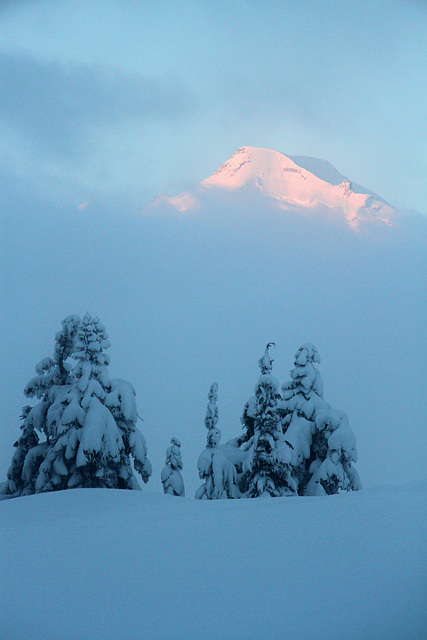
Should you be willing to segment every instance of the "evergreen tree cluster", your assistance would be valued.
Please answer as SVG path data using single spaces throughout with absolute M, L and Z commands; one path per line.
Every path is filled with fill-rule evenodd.
M 316 364 L 320 363 L 320 356 L 312 343 L 303 344 L 296 354 L 290 381 L 282 385 L 280 390 L 278 380 L 272 373 L 273 359 L 270 352 L 275 343 L 269 343 L 258 363 L 261 373 L 255 388 L 255 395 L 246 402 L 241 420 L 244 433 L 219 447 L 219 438 L 215 438 L 215 445 L 210 444 L 208 432 L 208 446 L 199 458 L 199 473 L 206 483 L 196 492 L 196 498 L 212 499 L 230 497 L 291 496 L 336 494 L 341 491 L 352 491 L 361 489 L 361 483 L 354 464 L 357 460 L 356 442 L 345 412 L 333 409 L 323 398 L 323 384 Z M 215 425 L 218 418 L 216 399 L 217 385 L 212 385 L 209 397 L 208 414 L 212 415 L 212 391 L 215 386 Z M 223 477 L 232 479 L 233 492 L 227 490 Z M 223 457 L 216 463 L 211 451 L 222 451 Z
M 53 356 L 45 358 L 36 366 L 36 374 L 25 387 L 25 396 L 37 400 L 34 406 L 23 406 L 21 431 L 2 492 L 4 498 L 77 487 L 99 487 L 125 489 L 139 489 L 136 472 L 146 484 L 152 473 L 145 438 L 136 426 L 138 415 L 134 388 L 127 380 L 109 378 L 108 336 L 99 318 L 86 314 L 82 319 L 76 315 L 67 316 L 56 336 Z M 296 353 L 290 380 L 281 386 L 272 372 L 274 343 L 269 343 L 258 363 L 260 374 L 252 396 L 245 404 L 241 420 L 243 432 L 223 446 L 218 425 L 218 383 L 211 384 L 205 420 L 206 446 L 198 460 L 199 477 L 203 482 L 196 493 L 196 498 L 204 500 L 334 494 L 362 489 L 354 464 L 357 460 L 356 441 L 345 413 L 332 408 L 323 398 L 323 384 L 317 366 L 321 359 L 314 345 L 306 342 Z M 181 442 L 174 436 L 168 449 L 161 479 L 165 494 L 183 497 L 185 493 L 182 469 Z

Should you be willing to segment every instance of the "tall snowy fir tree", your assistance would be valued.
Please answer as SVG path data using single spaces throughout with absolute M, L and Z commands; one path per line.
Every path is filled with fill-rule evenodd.
M 263 496 L 270 496 L 274 497 L 296 495 L 296 485 L 291 473 L 291 449 L 283 435 L 278 409 L 278 402 L 280 398 L 278 381 L 272 374 L 273 359 L 270 354 L 273 343 L 268 343 L 264 354 L 258 361 L 261 372 L 255 391 L 256 403 L 255 407 L 254 434 L 246 445 L 248 451 L 247 456 L 243 464 L 243 488 L 247 496 L 251 498 Z
M 292 444 L 293 450 L 292 455 L 293 473 L 298 486 L 298 495 L 321 495 L 327 493 L 336 493 L 340 490 L 356 490 L 362 487 L 353 463 L 357 460 L 356 443 L 355 438 L 349 426 L 347 416 L 342 412 L 334 410 L 323 398 L 323 383 L 319 372 L 315 365 L 320 363 L 320 357 L 314 345 L 306 342 L 297 351 L 291 376 L 292 380 L 282 385 L 283 400 L 279 404 L 279 410 L 286 439 Z
M 109 380 L 108 373 L 109 356 L 103 352 L 110 346 L 105 329 L 99 319 L 86 314 L 82 321 L 78 316 L 69 316 L 62 322 L 63 328 L 57 333 L 53 358 L 45 358 L 36 368 L 37 376 L 30 381 L 25 390 L 27 397 L 36 397 L 42 401 L 29 411 L 25 419 L 24 428 L 32 427 L 46 436 L 46 441 L 30 448 L 26 454 L 21 475 L 23 486 L 9 495 L 19 495 L 77 487 L 139 488 L 133 473 L 130 456 L 134 459 L 135 468 L 146 483 L 151 473 L 151 465 L 146 456 L 147 452 L 145 439 L 136 428 L 137 412 L 134 387 L 124 380 Z
M 240 498 L 240 492 L 237 485 L 237 473 L 234 465 L 223 452 L 220 446 L 221 432 L 216 426 L 218 419 L 217 397 L 218 385 L 214 382 L 210 388 L 208 396 L 208 404 L 205 419 L 205 425 L 208 430 L 207 437 L 207 446 L 200 456 L 198 462 L 199 477 L 205 481 L 197 491 L 195 495 L 196 499 L 205 499 L 210 500 Z
M 185 496 L 184 484 L 181 472 L 183 467 L 181 451 L 181 442 L 176 437 L 172 437 L 171 444 L 167 449 L 166 454 L 165 466 L 162 471 L 161 476 L 164 492 L 165 494 L 183 497 Z
M 3 493 L 13 496 L 32 494 L 36 492 L 40 467 L 46 459 L 52 440 L 49 426 L 51 415 L 48 416 L 48 411 L 53 403 L 53 397 L 56 390 L 71 383 L 70 373 L 71 365 L 67 360 L 71 355 L 80 320 L 79 316 L 73 315 L 67 317 L 62 323 L 62 329 L 55 336 L 55 345 L 53 358 L 47 357 L 41 360 L 35 368 L 37 375 L 31 379 L 24 389 L 24 394 L 31 399 L 35 397 L 41 401 L 33 407 L 24 407 L 23 412 L 24 422 L 22 426 L 23 435 L 17 443 L 18 447 L 13 458 L 10 473 L 15 466 L 14 474 L 15 478 L 13 483 L 9 481 Z M 24 446 L 30 438 L 38 441 L 37 431 L 42 432 L 46 438 L 45 442 L 40 442 L 29 448 Z M 16 464 L 17 456 L 21 457 L 25 450 L 25 456 L 21 462 L 19 470 Z

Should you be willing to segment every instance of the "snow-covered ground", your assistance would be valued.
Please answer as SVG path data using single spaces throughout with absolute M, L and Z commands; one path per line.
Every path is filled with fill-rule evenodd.
M 319 498 L 281 498 L 261 500 L 198 501 L 155 494 L 148 491 L 70 490 L 0 502 L 2 537 L 1 566 L 2 638 L 10 640 L 121 640 L 125 638 L 205 640 L 323 640 L 421 640 L 426 629 L 426 553 L 425 548 L 426 484 L 418 484 Z

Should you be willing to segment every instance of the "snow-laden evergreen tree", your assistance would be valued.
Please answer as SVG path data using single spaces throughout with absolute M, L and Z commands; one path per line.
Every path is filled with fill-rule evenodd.
M 144 437 L 136 428 L 137 412 L 134 387 L 124 380 L 109 380 L 108 373 L 109 356 L 104 353 L 110 344 L 104 327 L 98 318 L 86 314 L 82 321 L 78 316 L 69 316 L 63 322 L 62 330 L 55 335 L 56 342 L 53 358 L 45 358 L 36 367 L 36 375 L 25 388 L 25 396 L 39 398 L 40 402 L 27 413 L 23 429 L 33 429 L 45 434 L 46 441 L 30 448 L 26 454 L 21 473 L 22 486 L 13 495 L 63 489 L 73 487 L 92 487 L 137 488 L 130 459 L 132 455 L 135 468 L 146 483 L 151 473 L 151 465 L 146 456 L 147 450 Z
M 297 487 L 291 473 L 291 449 L 283 434 L 278 411 L 278 402 L 280 398 L 278 380 L 271 374 L 273 362 L 270 349 L 273 343 L 268 343 L 264 355 L 259 359 L 258 364 L 261 370 L 261 374 L 255 388 L 256 407 L 255 409 L 254 434 L 247 443 L 247 456 L 243 464 L 243 487 L 246 495 L 251 498 L 263 496 L 269 496 L 273 497 L 295 495 Z
M 162 471 L 161 476 L 164 492 L 165 494 L 183 497 L 185 496 L 184 484 L 182 476 L 180 471 L 183 467 L 181 451 L 181 442 L 176 437 L 172 437 L 171 444 L 166 451 L 166 455 L 165 466 Z
M 218 401 L 218 383 L 213 383 L 210 388 L 208 395 L 208 402 L 207 409 L 205 417 L 205 426 L 208 431 L 216 427 L 218 420 L 218 416 L 219 416 L 217 403 Z
M 309 467 L 312 461 L 311 456 L 312 439 L 315 425 L 315 414 L 323 410 L 328 406 L 323 397 L 323 384 L 320 374 L 315 365 L 320 362 L 320 357 L 314 345 L 310 343 L 304 343 L 298 350 L 295 356 L 294 367 L 290 372 L 292 380 L 281 386 L 283 399 L 279 404 L 279 412 L 281 416 L 282 426 L 287 440 L 292 446 L 292 456 L 293 474 L 298 486 L 298 493 L 303 496 L 310 477 Z
M 21 418 L 23 422 L 21 426 L 21 437 L 14 443 L 15 451 L 7 475 L 7 480 L 6 484 L 3 488 L 3 493 L 7 495 L 17 495 L 23 493 L 25 488 L 25 483 L 23 477 L 23 470 L 25 460 L 29 451 L 38 445 L 39 438 L 35 430 L 33 422 L 28 417 L 31 410 L 31 406 L 23 406 Z M 39 458 L 41 463 L 44 456 Z
M 74 341 L 80 321 L 79 316 L 73 315 L 67 317 L 62 323 L 62 329 L 55 335 L 55 345 L 53 358 L 47 357 L 42 359 L 36 366 L 36 376 L 31 379 L 24 390 L 24 394 L 31 399 L 35 397 L 41 401 L 33 407 L 24 407 L 23 412 L 22 438 L 16 443 L 18 447 L 13 457 L 11 467 L 8 473 L 8 483 L 3 492 L 7 495 L 15 496 L 31 494 L 35 492 L 40 467 L 46 458 L 51 442 L 51 437 L 48 424 L 48 411 L 52 402 L 52 395 L 55 389 L 66 386 L 71 382 L 70 373 L 71 365 L 67 360 L 72 353 Z M 43 433 L 47 439 L 43 442 L 39 442 L 37 431 Z M 34 446 L 28 446 L 33 439 Z
M 197 499 L 206 499 L 210 500 L 240 498 L 240 493 L 237 484 L 237 477 L 236 468 L 224 453 L 220 447 L 221 432 L 216 426 L 218 419 L 217 397 L 218 385 L 214 382 L 210 388 L 208 396 L 208 405 L 205 420 L 205 425 L 208 430 L 207 437 L 207 446 L 200 456 L 198 462 L 199 477 L 205 481 L 197 491 L 195 497 Z
M 362 488 L 361 481 L 353 463 L 357 462 L 356 439 L 349 425 L 348 416 L 343 412 L 329 407 L 316 415 L 315 426 L 311 450 L 313 460 L 309 468 L 310 478 L 305 491 L 305 495 L 316 495 L 335 494 L 341 491 L 356 491 Z
M 349 426 L 347 416 L 342 412 L 336 411 L 323 399 L 323 384 L 319 371 L 315 365 L 320 363 L 320 357 L 314 345 L 307 342 L 299 348 L 295 356 L 294 367 L 291 371 L 291 381 L 282 385 L 282 393 L 283 399 L 279 404 L 283 430 L 286 438 L 292 446 L 292 456 L 293 474 L 298 486 L 298 495 L 315 495 L 327 493 L 335 493 L 339 490 L 357 490 L 361 485 L 357 473 L 352 465 L 357 459 L 355 438 Z M 337 466 L 337 455 L 329 444 L 329 438 L 337 430 L 337 436 L 331 440 L 332 445 L 338 447 L 338 456 L 341 467 Z M 332 463 L 331 456 L 336 462 Z

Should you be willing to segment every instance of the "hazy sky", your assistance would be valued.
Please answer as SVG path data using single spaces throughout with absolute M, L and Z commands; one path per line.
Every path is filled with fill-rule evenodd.
M 1 1 L 0 6 L 0 163 L 6 189 L 33 191 L 38 197 L 74 208 L 88 200 L 132 210 L 161 192 L 175 194 L 208 176 L 240 146 L 247 145 L 273 148 L 288 154 L 309 155 L 327 159 L 351 179 L 373 189 L 392 204 L 427 212 L 426 160 L 427 66 L 427 6 L 423 0 L 299 1 L 174 1 L 166 2 L 74 0 Z

